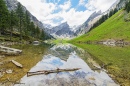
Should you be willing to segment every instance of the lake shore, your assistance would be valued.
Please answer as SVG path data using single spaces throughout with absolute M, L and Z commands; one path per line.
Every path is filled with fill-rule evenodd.
M 73 44 L 75 45 L 82 48 L 83 49 L 87 51 L 92 55 L 93 55 L 95 61 L 96 59 L 97 63 L 99 63 L 101 67 L 104 63 L 105 65 L 110 64 L 110 65 L 104 68 L 107 70 L 108 70 L 109 75 L 116 81 L 121 85 L 129 86 L 130 84 L 130 71 L 129 73 L 130 69 L 129 67 L 130 65 L 129 66 L 130 60 L 130 53 L 129 55 L 130 51 L 130 47 L 129 46 L 125 47 L 115 47 L 102 45 L 86 44 L 81 44 L 77 43 Z
M 36 65 L 36 63 L 42 59 L 42 57 L 44 54 L 47 46 L 42 46 L 41 48 L 41 45 L 36 46 L 32 45 L 12 45 L 14 46 L 10 46 L 14 48 L 23 50 L 23 53 L 21 55 L 15 56 L 9 56 L 1 57 L 0 59 L 1 63 L 5 63 L 1 65 L 0 66 L 1 71 L 3 71 L 4 75 L 0 78 L 0 82 L 4 82 L 3 83 L 9 79 L 12 81 L 16 82 L 17 81 L 21 79 L 30 69 L 31 68 Z M 11 62 L 9 61 L 14 60 L 15 60 L 23 65 L 23 68 L 20 68 L 15 65 Z M 4 72 L 8 70 L 12 70 L 12 73 L 8 74 Z

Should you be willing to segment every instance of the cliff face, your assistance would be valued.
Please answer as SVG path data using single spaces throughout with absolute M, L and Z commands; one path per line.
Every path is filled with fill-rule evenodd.
M 84 34 L 89 31 L 92 25 L 102 16 L 102 12 L 100 11 L 92 13 L 88 19 L 79 27 L 78 28 L 76 32 L 74 32 L 78 35 L 80 35 Z
M 71 38 L 75 36 L 75 34 L 72 30 L 71 32 L 72 27 L 71 29 L 67 22 L 65 22 L 57 26 L 52 28 L 53 29 L 48 30 L 48 32 L 56 38 Z

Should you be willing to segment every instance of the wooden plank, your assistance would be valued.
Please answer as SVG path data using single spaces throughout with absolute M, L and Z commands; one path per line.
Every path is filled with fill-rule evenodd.
M 14 60 L 12 60 L 12 63 L 21 68 L 23 67 L 22 64 L 21 64 Z
M 74 71 L 81 69 L 82 68 L 78 68 L 68 69 L 60 69 L 58 68 L 54 70 L 45 70 L 33 72 L 27 72 L 27 77 L 35 75 L 39 75 L 44 74 L 46 75 L 52 73 L 57 73 L 61 72 Z

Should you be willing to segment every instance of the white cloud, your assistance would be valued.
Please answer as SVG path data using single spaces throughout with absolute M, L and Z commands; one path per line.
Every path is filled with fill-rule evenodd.
M 103 12 L 110 8 L 110 7 L 113 3 L 117 1 L 118 0 L 89 0 L 89 2 L 85 5 L 87 9 L 88 8 L 90 10 L 97 10 L 95 11 L 101 10 Z
M 79 5 L 85 6 L 88 10 L 84 11 L 77 11 L 76 8 L 72 8 L 72 5 L 71 0 L 65 0 L 64 4 L 62 4 L 58 5 L 58 2 L 59 4 L 60 0 L 49 0 L 54 2 L 52 3 L 53 2 L 47 3 L 47 0 L 17 0 L 20 1 L 35 17 L 39 18 L 37 19 L 43 22 L 43 23 L 50 24 L 53 26 L 55 26 L 59 24 L 67 21 L 70 26 L 79 25 L 83 24 L 91 14 L 95 11 L 102 10 L 102 11 L 106 11 L 116 0 L 89 0 L 87 4 L 86 1 L 88 0 L 81 0 L 79 1 Z M 64 19 L 58 22 L 54 22 L 53 19 L 57 19 L 58 21 L 58 18 L 60 18 Z M 60 10 L 60 12 L 54 13 L 53 12 L 57 10 Z
M 82 22 L 85 22 L 88 17 L 89 17 L 92 12 L 93 11 L 87 11 L 89 10 L 83 11 L 77 11 L 73 8 L 71 9 L 67 12 L 60 13 L 59 15 L 62 17 L 63 17 L 64 20 L 61 22 L 63 22 L 67 21 L 70 26 L 80 25 L 84 23 Z
M 71 5 L 71 1 L 69 0 L 68 1 L 64 3 L 65 4 L 58 6 L 64 11 L 66 11 L 70 9 Z
M 85 1 L 88 1 L 86 0 L 79 0 L 79 5 L 85 5 Z

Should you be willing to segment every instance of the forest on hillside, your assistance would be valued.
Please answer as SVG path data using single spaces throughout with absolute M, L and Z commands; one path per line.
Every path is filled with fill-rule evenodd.
M 45 33 L 44 33 L 43 29 L 41 29 L 30 20 L 29 12 L 27 11 L 28 10 L 24 11 L 22 6 L 19 2 L 16 9 L 14 10 L 9 11 L 7 8 L 7 7 L 4 1 L 2 0 L 0 0 L 0 39 L 3 40 L 5 39 L 3 38 L 7 38 L 4 40 L 15 41 L 27 40 L 34 39 L 39 39 L 44 40 Z M 16 38 L 15 40 L 13 39 Z

